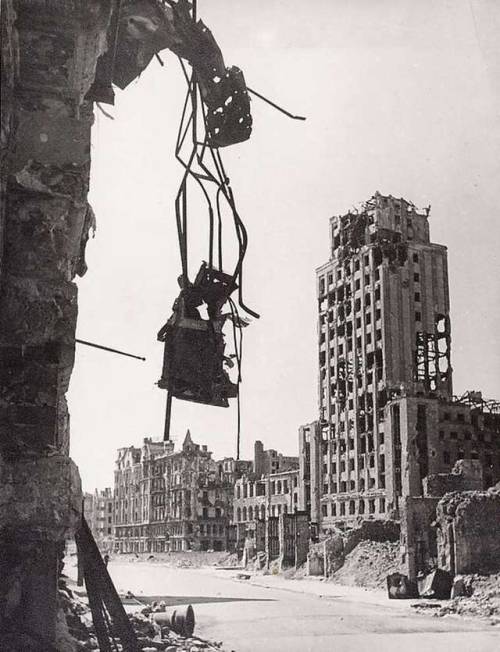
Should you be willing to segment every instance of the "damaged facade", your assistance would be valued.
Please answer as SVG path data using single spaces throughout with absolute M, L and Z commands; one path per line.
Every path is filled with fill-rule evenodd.
M 97 544 L 102 551 L 110 552 L 113 546 L 114 524 L 114 500 L 112 488 L 106 488 L 100 491 L 96 489 L 93 493 L 84 493 L 83 500 L 83 513 Z
M 453 397 L 447 261 L 446 247 L 429 242 L 428 211 L 420 212 L 408 201 L 377 193 L 359 210 L 330 220 L 331 257 L 329 261 L 317 270 L 319 359 L 319 421 L 300 428 L 299 437 L 301 479 L 304 483 L 303 500 L 313 522 L 326 531 L 340 521 L 349 523 L 358 518 L 378 518 L 399 517 L 406 497 L 423 496 L 425 479 L 432 475 L 449 473 L 457 459 L 478 460 L 483 470 L 484 487 L 490 486 L 500 478 L 500 434 L 499 405 L 483 400 L 479 392 L 470 392 L 459 399 Z
M 233 493 L 235 480 L 246 467 L 244 462 L 238 462 L 231 458 L 215 461 L 205 445 L 201 446 L 193 442 L 189 430 L 180 450 L 175 452 L 173 441 L 159 442 L 145 439 L 142 448 L 131 447 L 120 449 L 116 463 L 114 492 L 115 550 L 122 553 L 169 552 L 192 550 L 227 550 L 229 543 L 229 529 L 233 508 Z
M 300 496 L 298 458 L 279 454 L 273 450 L 265 450 L 261 441 L 257 440 L 254 446 L 254 461 L 251 469 L 236 482 L 234 490 L 233 519 L 235 534 L 235 543 L 238 553 L 242 554 L 245 562 L 255 557 L 263 565 L 278 559 L 281 566 L 294 566 L 305 561 L 309 543 L 309 521 L 307 513 L 300 508 L 299 500 Z

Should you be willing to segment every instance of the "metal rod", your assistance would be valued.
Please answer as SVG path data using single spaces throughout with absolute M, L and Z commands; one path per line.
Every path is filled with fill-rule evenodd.
M 75 338 L 75 342 L 81 344 L 95 348 L 107 351 L 129 357 L 145 361 L 146 359 L 145 357 L 139 356 L 129 353 L 124 352 L 113 348 L 108 347 L 94 343 Z
M 279 111 L 291 118 L 296 120 L 300 120 L 305 121 L 306 117 L 295 115 L 286 110 L 270 100 L 261 94 L 247 86 L 247 91 L 251 93 L 270 105 Z
M 166 407 L 165 423 L 164 432 L 164 441 L 170 441 L 170 429 L 171 415 L 172 399 L 172 395 L 170 391 L 167 392 Z

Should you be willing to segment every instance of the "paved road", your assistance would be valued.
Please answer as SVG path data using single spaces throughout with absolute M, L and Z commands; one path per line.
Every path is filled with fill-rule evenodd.
M 451 617 L 437 618 L 417 615 L 399 601 L 376 604 L 361 595 L 345 595 L 329 585 L 330 593 L 324 596 L 297 592 L 301 590 L 301 582 L 286 582 L 294 591 L 285 589 L 282 582 L 268 588 L 235 579 L 237 571 L 214 571 L 169 568 L 160 564 L 111 562 L 109 568 L 118 590 L 131 590 L 134 594 L 171 596 L 169 604 L 193 604 L 197 622 L 196 633 L 209 640 L 223 641 L 225 649 L 237 652 L 316 652 L 322 650 L 344 652 L 498 652 L 500 648 L 500 627 Z

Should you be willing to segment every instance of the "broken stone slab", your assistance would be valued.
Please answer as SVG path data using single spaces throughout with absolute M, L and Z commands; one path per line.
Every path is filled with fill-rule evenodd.
M 449 599 L 452 586 L 452 577 L 450 573 L 441 569 L 436 569 L 429 574 L 424 578 L 418 581 L 418 588 L 420 597 L 426 598 Z
M 462 577 L 455 577 L 452 584 L 450 598 L 453 599 L 459 597 L 466 596 L 466 588 L 464 580 Z

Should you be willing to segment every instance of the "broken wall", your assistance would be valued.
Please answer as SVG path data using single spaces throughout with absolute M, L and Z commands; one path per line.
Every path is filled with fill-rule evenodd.
M 484 492 L 468 492 L 447 494 L 439 501 L 436 511 L 438 534 L 438 558 L 440 567 L 455 574 L 487 573 L 500 570 L 500 486 Z
M 78 523 L 81 506 L 81 488 L 77 469 L 69 459 L 69 416 L 65 397 L 74 361 L 77 291 L 74 276 L 85 272 L 84 248 L 94 218 L 87 201 L 90 164 L 90 135 L 94 107 L 84 97 L 93 80 L 97 59 L 106 46 L 106 30 L 112 3 L 20 0 L 2 2 L 2 162 L 0 228 L 0 491 L 0 630 L 29 633 L 46 650 L 54 639 L 57 575 L 65 538 L 71 535 Z

